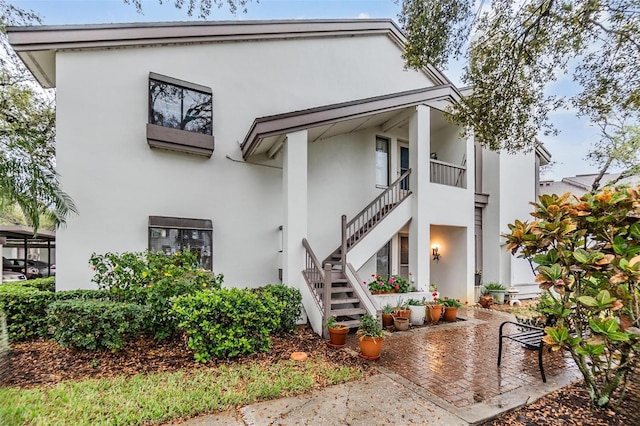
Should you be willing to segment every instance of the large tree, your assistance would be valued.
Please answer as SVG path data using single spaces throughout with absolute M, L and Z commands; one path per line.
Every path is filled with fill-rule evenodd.
M 474 130 L 476 137 L 491 148 L 515 151 L 534 147 L 539 132 L 552 132 L 547 115 L 550 110 L 560 107 L 567 100 L 582 114 L 599 123 L 611 113 L 612 106 L 637 113 L 640 105 L 640 0 L 497 0 L 478 3 L 467 0 L 403 0 L 400 19 L 408 38 L 405 58 L 409 67 L 420 68 L 428 65 L 445 66 L 450 59 L 468 55 L 468 62 L 462 77 L 464 83 L 473 87 L 473 91 L 453 112 L 453 119 Z M 583 89 L 569 100 L 557 98 L 546 93 L 551 84 L 568 72 Z
M 602 138 L 592 146 L 587 156 L 588 160 L 594 165 L 598 167 L 598 174 L 593 183 L 591 192 L 596 192 L 602 184 L 613 185 L 630 176 L 640 175 L 640 126 L 627 124 L 624 117 L 611 116 L 598 124 Z M 607 182 L 602 180 L 604 176 L 612 167 L 621 170 L 617 177 Z
M 70 197 L 61 190 L 55 167 L 55 110 L 52 96 L 38 89 L 38 85 L 13 52 L 7 42 L 4 26 L 8 24 L 29 24 L 33 22 L 40 22 L 36 14 L 15 7 L 4 0 L 0 0 L 0 207 L 10 209 L 16 204 L 23 213 L 27 222 L 36 230 L 40 227 L 43 216 L 58 225 L 63 224 L 70 212 L 77 212 L 74 204 Z

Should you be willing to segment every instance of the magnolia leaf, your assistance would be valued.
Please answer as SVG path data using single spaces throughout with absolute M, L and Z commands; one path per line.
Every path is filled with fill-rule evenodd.
M 595 298 L 594 298 L 590 296 L 582 296 L 578 298 L 578 301 L 584 305 L 591 307 L 595 307 L 598 306 L 598 303 Z
M 629 341 L 629 335 L 626 333 L 617 331 L 615 332 L 607 333 L 607 337 L 612 340 L 615 341 L 621 342 L 625 342 Z
M 589 254 L 586 250 L 582 249 L 577 249 L 579 250 L 574 251 L 573 255 L 576 261 L 580 263 L 588 263 L 590 258 Z

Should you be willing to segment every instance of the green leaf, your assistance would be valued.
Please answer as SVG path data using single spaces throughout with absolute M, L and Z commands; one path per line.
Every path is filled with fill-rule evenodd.
M 598 306 L 598 302 L 593 297 L 589 296 L 580 296 L 578 299 L 580 303 L 590 307 L 594 307 Z
M 586 250 L 582 249 L 579 249 L 575 251 L 574 250 L 573 255 L 576 261 L 583 264 L 588 263 L 590 258 L 589 254 Z

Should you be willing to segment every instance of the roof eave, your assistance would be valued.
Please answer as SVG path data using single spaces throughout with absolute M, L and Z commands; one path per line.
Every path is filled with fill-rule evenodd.
M 292 132 L 356 118 L 418 105 L 432 103 L 444 100 L 449 103 L 459 102 L 461 96 L 454 85 L 444 85 L 368 98 L 344 103 L 332 104 L 304 110 L 257 118 L 253 122 L 241 146 L 243 157 L 246 161 L 254 153 L 263 139 Z

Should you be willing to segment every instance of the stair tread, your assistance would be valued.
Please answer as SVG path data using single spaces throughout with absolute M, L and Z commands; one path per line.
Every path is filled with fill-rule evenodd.
M 332 299 L 330 304 L 334 305 L 347 304 L 351 304 L 360 303 L 360 299 L 356 297 L 351 298 Z
M 360 327 L 360 320 L 348 320 L 344 321 L 339 321 L 340 323 L 345 325 L 350 328 L 356 328 Z
M 332 287 L 331 289 L 331 293 L 343 293 L 352 292 L 355 290 L 351 287 Z
M 345 278 L 341 278 L 337 279 L 333 279 L 332 281 L 332 284 L 344 284 L 348 283 L 348 280 Z
M 348 308 L 346 309 L 332 309 L 330 312 L 331 316 L 345 316 L 363 314 L 367 313 L 367 310 L 363 308 Z

